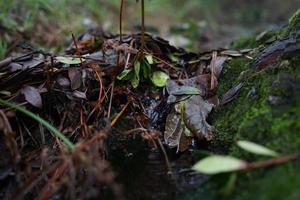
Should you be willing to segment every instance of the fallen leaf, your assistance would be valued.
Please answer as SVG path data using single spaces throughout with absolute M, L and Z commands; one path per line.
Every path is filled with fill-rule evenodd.
M 245 168 L 247 164 L 248 163 L 244 161 L 233 157 L 228 156 L 214 155 L 205 158 L 196 163 L 193 167 L 194 170 L 205 174 L 211 174 L 209 175 L 215 174 L 234 171 L 241 170 Z
M 182 132 L 183 132 L 183 130 L 181 126 L 181 119 L 180 114 L 175 111 L 173 112 L 171 112 L 167 117 L 166 122 L 164 135 L 164 139 L 167 145 L 171 147 L 175 147 L 178 146 Z
M 222 56 L 221 57 L 217 57 L 216 62 L 215 74 L 217 78 L 219 78 L 221 74 L 223 67 L 223 65 L 228 58 L 229 57 Z
M 71 83 L 71 86 L 72 90 L 76 90 L 76 89 L 80 88 L 80 87 L 82 83 L 82 77 L 81 72 L 77 69 L 73 67 L 71 68 L 69 68 L 68 71 L 68 75 L 70 79 Z
M 177 80 L 168 80 L 166 84 L 166 88 L 169 95 L 173 95 L 177 93 L 182 89 L 179 88 L 182 88 L 187 87 L 187 86 L 196 88 L 200 91 L 200 95 L 203 96 L 205 95 L 205 91 L 209 88 L 210 82 L 210 75 L 208 74 L 203 74 L 205 75 L 200 75 L 189 79 Z
M 211 111 L 213 107 L 213 104 L 207 103 L 209 102 L 203 100 L 203 98 L 199 95 L 194 95 L 186 101 L 184 112 L 184 121 L 186 126 L 194 135 L 200 139 L 202 139 L 211 140 L 213 136 L 212 133 L 212 128 L 206 121 L 206 119 L 208 115 Z
M 32 105 L 38 108 L 42 108 L 42 99 L 38 89 L 31 86 L 25 86 L 21 89 L 21 93 L 25 96 L 25 100 Z
M 72 94 L 73 94 L 73 96 L 78 98 L 85 99 L 86 99 L 86 93 L 84 92 L 79 91 L 75 90 Z
M 238 84 L 229 90 L 224 94 L 220 103 L 220 105 L 224 105 L 228 103 L 234 99 L 234 98 L 238 93 L 242 87 L 243 85 L 244 84 L 240 83 Z
M 82 59 L 83 62 L 86 60 L 83 58 L 79 59 L 81 58 L 72 57 L 64 56 L 57 56 L 55 59 L 59 62 L 65 64 L 71 64 L 69 65 L 76 64 L 80 64 Z
M 172 94 L 173 95 L 200 95 L 201 91 L 197 88 L 189 86 L 181 86 L 183 87 L 178 87 L 177 90 L 173 91 Z
M 226 50 L 220 53 L 223 55 L 226 55 L 234 57 L 239 57 L 243 55 L 238 51 L 236 50 Z

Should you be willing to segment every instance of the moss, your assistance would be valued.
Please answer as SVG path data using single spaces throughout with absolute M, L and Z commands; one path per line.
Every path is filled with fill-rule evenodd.
M 235 145 L 236 140 L 243 139 L 259 143 L 277 151 L 283 154 L 289 154 L 298 152 L 300 148 L 300 90 L 298 86 L 300 83 L 300 70 L 298 67 L 300 63 L 300 58 L 296 57 L 285 63 L 284 67 L 279 63 L 273 67 L 264 71 L 258 72 L 250 68 L 246 59 L 235 59 L 228 63 L 225 67 L 219 83 L 217 94 L 220 96 L 233 86 L 239 82 L 239 79 L 245 80 L 244 86 L 232 102 L 214 111 L 210 119 L 215 128 L 215 139 L 209 144 L 209 150 L 219 154 L 227 154 L 247 160 L 251 162 L 261 160 L 266 158 L 248 153 L 242 150 Z M 186 199 L 227 199 L 299 199 L 300 178 L 300 163 L 295 161 L 290 162 L 290 163 L 265 169 L 253 170 L 246 173 L 239 173 L 233 192 L 228 196 L 223 195 L 222 190 L 226 183 L 226 175 L 218 175 L 213 177 L 196 192 Z M 270 97 L 277 97 L 278 100 L 270 103 Z
M 289 19 L 289 23 L 288 30 L 290 32 L 294 31 L 295 29 L 300 27 L 300 9 L 298 9 L 294 15 Z
M 257 46 L 255 37 L 245 37 L 247 38 L 242 38 L 233 42 L 231 45 L 233 48 L 241 49 L 244 48 L 253 48 Z

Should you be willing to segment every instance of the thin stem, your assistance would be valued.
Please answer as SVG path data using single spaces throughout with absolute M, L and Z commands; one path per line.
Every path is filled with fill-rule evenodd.
M 142 56 L 144 51 L 145 35 L 145 17 L 144 4 L 144 0 L 141 0 L 141 16 L 142 14 L 141 23 L 141 47 L 140 51 L 141 49 L 141 51 Z
M 80 49 L 78 47 L 75 37 L 73 33 L 71 33 L 73 41 L 74 44 L 76 49 L 76 53 L 80 60 L 80 65 L 82 69 L 83 66 L 83 61 L 81 56 Z
M 288 162 L 288 161 L 295 160 L 300 156 L 296 154 L 293 155 L 288 155 L 280 157 L 274 158 L 267 160 L 252 163 L 248 163 L 243 170 L 247 170 L 261 168 L 270 167 L 268 166 L 276 165 Z
M 119 14 L 120 12 L 119 19 L 119 27 L 120 39 L 120 43 L 122 43 L 122 24 L 123 14 L 124 0 L 121 0 L 120 10 Z

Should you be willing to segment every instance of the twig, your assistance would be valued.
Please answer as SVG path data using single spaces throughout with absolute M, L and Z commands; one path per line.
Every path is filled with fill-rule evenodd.
M 80 64 L 82 68 L 83 66 L 83 61 L 80 53 L 80 49 L 78 47 L 75 37 L 73 33 L 71 33 L 74 44 L 76 49 L 76 53 L 80 60 Z
M 254 169 L 269 167 L 269 166 L 276 165 L 288 162 L 288 161 L 295 160 L 299 158 L 299 155 L 295 154 L 293 155 L 288 155 L 280 157 L 274 158 L 267 160 L 256 162 L 251 163 L 247 163 L 244 169 L 242 169 L 242 171 Z
M 158 143 L 163 153 L 165 160 L 168 170 L 169 173 L 172 173 L 172 170 L 168 157 L 164 147 L 160 139 L 161 138 L 157 138 Z
M 141 23 L 141 47 L 140 49 L 142 57 L 143 57 L 144 50 L 145 34 L 145 17 L 144 4 L 144 0 L 141 0 L 141 16 L 142 14 Z
M 122 24 L 123 12 L 124 0 L 121 0 L 120 10 L 119 21 L 119 25 L 120 39 L 120 43 L 122 43 Z
M 108 116 L 107 116 L 109 120 L 111 114 L 112 100 L 113 100 L 114 86 L 115 80 L 113 80 L 111 89 L 110 98 L 109 106 L 108 111 Z
M 130 103 L 130 101 L 128 101 L 122 109 L 112 121 L 111 124 L 112 127 L 122 115 L 123 114 Z

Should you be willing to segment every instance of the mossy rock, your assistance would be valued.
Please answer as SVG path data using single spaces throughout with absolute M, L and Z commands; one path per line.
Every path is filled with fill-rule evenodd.
M 272 149 L 284 155 L 298 153 L 300 148 L 300 67 L 300 55 L 296 56 L 287 59 L 287 60 L 280 59 L 273 65 L 261 71 L 255 70 L 247 59 L 235 59 L 226 64 L 222 75 L 219 81 L 218 96 L 222 95 L 229 89 L 240 81 L 244 80 L 244 86 L 234 100 L 230 103 L 214 111 L 210 119 L 215 128 L 215 139 L 209 144 L 209 150 L 217 154 L 225 154 L 237 157 L 252 162 L 267 159 L 265 157 L 254 155 L 244 151 L 237 147 L 236 141 L 241 139 L 256 142 Z M 231 174 L 224 174 L 212 176 L 211 179 L 198 190 L 180 199 L 258 199 L 264 200 L 281 199 L 286 199 L 293 200 L 300 199 L 300 159 L 281 165 L 238 173 L 235 181 L 232 181 Z M 291 33 L 299 29 L 300 23 L 300 9 L 291 19 L 287 30 Z M 279 30 L 277 33 L 282 34 L 283 30 Z M 246 47 L 250 44 L 245 42 Z M 241 44 L 239 47 L 244 48 Z

